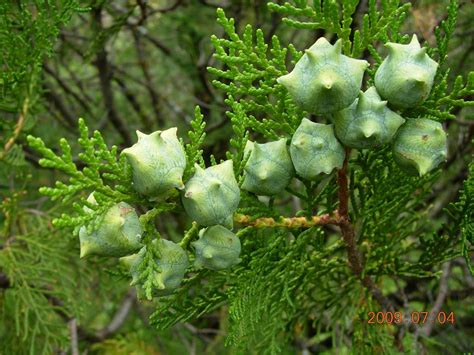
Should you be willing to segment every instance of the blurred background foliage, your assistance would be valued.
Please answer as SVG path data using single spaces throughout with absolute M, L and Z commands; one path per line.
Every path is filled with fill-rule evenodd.
M 116 271 L 114 261 L 98 258 L 79 260 L 78 242 L 71 233 L 53 228 L 50 220 L 59 213 L 58 206 L 37 193 L 39 186 L 52 186 L 59 174 L 39 168 L 37 154 L 26 145 L 26 134 L 40 136 L 49 147 L 56 147 L 59 136 L 73 142 L 77 136 L 77 119 L 82 116 L 91 130 L 100 130 L 109 145 L 128 146 L 135 140 L 135 129 L 148 132 L 176 125 L 183 138 L 190 127 L 195 105 L 199 105 L 207 123 L 204 157 L 224 158 L 232 135 L 231 123 L 226 114 L 225 93 L 211 84 L 215 77 L 208 72 L 207 66 L 223 67 L 213 56 L 212 35 L 222 38 L 225 30 L 216 22 L 216 7 L 224 7 L 227 17 L 233 17 L 239 34 L 247 24 L 263 30 L 267 44 L 275 34 L 283 44 L 292 43 L 299 50 L 306 48 L 325 32 L 318 30 L 301 30 L 286 26 L 277 12 L 270 12 L 265 0 L 176 0 L 58 1 L 37 0 L 33 1 L 5 1 L 0 4 L 0 45 L 2 49 L 0 88 L 0 354 L 77 353 L 147 354 L 222 353 L 232 351 L 223 347 L 229 324 L 225 302 L 216 301 L 212 311 L 199 319 L 191 319 L 160 331 L 149 324 L 149 316 L 157 307 L 150 302 L 138 302 L 125 277 Z M 383 279 L 383 290 L 396 304 L 420 311 L 432 308 L 442 281 L 447 288 L 444 309 L 455 311 L 456 324 L 432 327 L 429 339 L 420 344 L 415 333 L 404 338 L 407 348 L 428 353 L 432 351 L 474 352 L 474 282 L 463 257 L 443 263 L 444 277 L 433 277 L 430 269 L 425 279 L 411 278 L 409 269 L 404 276 Z M 444 238 L 447 205 L 459 199 L 459 191 L 468 173 L 468 162 L 472 159 L 474 126 L 472 110 L 458 109 L 455 120 L 445 123 L 450 135 L 449 168 L 426 195 L 430 206 L 429 224 L 438 225 L 432 238 Z M 276 334 L 291 333 L 297 340 L 279 350 L 285 353 L 344 353 L 350 351 L 350 341 L 347 334 L 337 328 L 326 331 L 296 322 Z M 474 8 L 469 0 L 460 2 L 456 31 L 449 45 L 448 67 L 451 80 L 474 69 Z M 433 47 L 436 43 L 434 29 L 446 16 L 447 0 L 413 1 L 402 33 L 416 33 Z M 353 333 L 357 341 L 378 344 L 392 341 L 378 324 L 363 331 L 354 326 Z M 175 215 L 158 225 L 169 238 L 179 240 L 185 223 Z M 231 318 L 251 317 L 254 310 L 243 303 L 230 309 Z M 231 348 L 239 349 L 239 337 L 252 338 L 251 330 L 232 328 Z M 441 242 L 432 243 L 428 236 L 413 247 L 416 255 L 431 247 L 442 248 Z M 354 21 L 360 24 L 362 15 L 367 9 L 367 1 L 361 0 Z M 287 253 L 276 246 L 280 235 L 275 234 L 275 257 Z M 336 262 L 325 266 L 328 273 L 344 264 Z M 361 156 L 358 165 L 373 164 L 368 156 Z M 266 271 L 278 270 L 278 266 L 269 262 Z M 293 201 L 286 195 L 276 206 Z M 155 314 L 152 322 L 160 324 L 160 314 Z M 292 206 L 280 208 L 291 215 Z M 284 309 L 288 316 L 302 317 Z M 263 329 L 268 320 L 259 319 Z M 335 190 L 332 183 L 323 188 Z M 337 319 L 338 313 L 325 315 Z M 243 293 L 239 297 L 257 297 Z

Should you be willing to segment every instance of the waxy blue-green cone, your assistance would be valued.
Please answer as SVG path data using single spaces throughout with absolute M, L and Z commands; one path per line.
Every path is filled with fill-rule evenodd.
M 280 193 L 287 187 L 294 175 L 294 168 L 287 148 L 286 139 L 281 139 L 277 141 L 261 144 L 248 141 L 245 150 L 245 156 L 250 153 L 249 158 L 244 168 L 244 180 L 242 185 L 242 189 L 260 195 L 272 196 Z
M 132 167 L 133 177 L 133 186 L 136 191 L 145 196 L 152 198 L 157 198 L 173 188 L 183 189 L 184 185 L 182 179 L 184 170 L 186 166 L 186 158 L 184 150 L 176 135 L 178 128 L 171 128 L 164 131 L 157 131 L 148 135 L 142 133 L 137 130 L 138 142 L 131 147 L 123 150 L 122 154 L 124 154 Z
M 341 168 L 343 164 L 345 156 L 345 151 L 343 147 L 336 138 L 333 128 L 333 125 L 319 124 L 304 118 L 292 138 L 290 148 L 290 153 L 293 164 L 298 175 L 308 180 L 313 180 L 321 173 L 329 174 L 336 168 Z
M 358 149 L 374 148 L 389 143 L 396 133 L 398 129 L 405 121 L 401 116 L 391 110 L 387 106 L 387 101 L 382 101 L 375 88 L 371 87 L 365 92 L 360 92 L 359 96 L 351 106 L 334 114 L 333 120 L 336 136 L 345 146 Z
M 388 49 L 389 53 L 378 69 L 375 76 L 375 85 L 379 94 L 383 99 L 388 100 L 392 106 L 403 109 L 413 107 L 419 105 L 428 97 L 432 87 L 438 64 L 426 54 L 426 48 L 421 48 L 416 35 L 413 35 L 411 42 L 406 45 L 390 42 L 385 45 Z
M 316 114 L 327 114 L 336 112 L 350 105 L 358 95 L 361 85 L 364 72 L 368 66 L 368 62 L 364 60 L 353 59 L 342 54 L 341 49 L 342 41 L 338 40 L 333 46 L 326 39 L 322 37 L 317 40 L 305 53 L 296 64 L 294 69 L 288 74 L 277 79 L 278 83 L 282 84 L 288 91 L 296 104 L 306 111 Z
M 440 123 L 429 119 L 408 119 L 406 123 L 399 129 L 393 143 L 393 156 L 396 163 L 405 171 L 410 174 L 422 176 L 434 169 L 442 162 L 446 160 L 447 154 L 447 137 Z
M 204 169 L 197 165 L 194 176 L 186 183 L 185 190 L 182 196 L 182 202 L 186 212 L 194 221 L 203 226 L 210 226 L 220 224 L 232 229 L 233 221 L 233 215 L 237 208 L 240 200 L 240 190 L 234 175 L 232 160 L 228 160 L 220 164 Z
M 79 231 L 80 245 L 80 258 L 92 255 L 118 257 L 134 253 L 142 247 L 141 240 L 143 231 L 137 214 L 134 208 L 125 202 L 120 202 L 109 209 L 102 218 L 97 229 L 90 233 L 85 226 L 81 227 Z M 89 202 L 96 203 L 92 193 L 88 199 Z M 86 211 L 90 209 L 85 207 Z
M 220 225 L 216 225 L 203 229 L 199 232 L 199 240 L 192 243 L 196 251 L 195 266 L 216 270 L 221 270 L 235 265 L 240 262 L 239 256 L 241 251 L 241 244 L 239 238 L 234 233 Z
M 157 254 L 161 256 L 153 261 L 155 261 L 159 271 L 154 271 L 153 278 L 154 287 L 153 296 L 161 296 L 169 294 L 180 285 L 185 274 L 188 264 L 188 258 L 186 252 L 177 244 L 171 241 L 162 239 L 152 241 L 152 247 L 157 249 Z M 141 288 L 139 276 L 141 275 L 139 268 L 140 263 L 141 263 L 146 252 L 146 245 L 136 254 L 121 258 L 120 262 L 129 268 L 132 279 L 131 285 L 137 285 L 139 291 L 143 292 Z

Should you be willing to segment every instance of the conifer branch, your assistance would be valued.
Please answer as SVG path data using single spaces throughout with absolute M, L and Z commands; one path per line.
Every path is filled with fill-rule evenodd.
M 234 222 L 245 226 L 249 226 L 255 228 L 310 228 L 319 225 L 325 225 L 332 224 L 340 227 L 342 237 L 346 245 L 346 249 L 348 254 L 349 265 L 356 277 L 360 279 L 362 284 L 370 291 L 373 296 L 382 307 L 387 310 L 393 311 L 394 309 L 390 301 L 385 297 L 380 289 L 368 275 L 364 275 L 364 263 L 356 244 L 354 227 L 350 220 L 349 213 L 349 201 L 350 195 L 348 179 L 348 162 L 350 154 L 350 149 L 346 149 L 346 156 L 342 168 L 338 170 L 337 177 L 339 205 L 338 209 L 332 213 L 318 216 L 313 216 L 309 219 L 302 217 L 282 217 L 276 220 L 269 217 L 263 217 L 252 220 L 250 216 L 242 214 L 234 214 Z
M 256 228 L 279 228 L 277 227 L 286 228 L 300 228 L 305 229 L 313 227 L 319 225 L 338 224 L 337 216 L 327 214 L 316 216 L 312 216 L 310 220 L 304 217 L 282 217 L 276 220 L 273 218 L 265 217 L 253 219 L 248 215 L 240 214 L 234 214 L 234 222 L 240 224 L 244 226 L 250 226 Z
M 348 254 L 349 265 L 356 277 L 360 279 L 362 284 L 367 288 L 383 308 L 390 311 L 395 311 L 389 300 L 385 297 L 380 289 L 368 275 L 364 275 L 364 264 L 356 243 L 354 227 L 349 218 L 349 188 L 347 175 L 348 171 L 348 164 L 350 153 L 350 149 L 346 148 L 346 156 L 342 167 L 337 174 L 337 182 L 339 187 L 338 194 L 339 199 L 338 216 L 338 224 L 341 230 L 342 236 L 346 245 L 346 249 Z
M 18 120 L 16 125 L 12 136 L 6 143 L 4 147 L 3 152 L 0 152 L 0 160 L 1 160 L 7 155 L 9 151 L 13 146 L 15 142 L 20 134 L 23 128 L 26 118 L 27 113 L 29 108 L 29 104 L 30 102 L 29 97 L 26 97 L 23 103 L 21 112 L 19 115 Z

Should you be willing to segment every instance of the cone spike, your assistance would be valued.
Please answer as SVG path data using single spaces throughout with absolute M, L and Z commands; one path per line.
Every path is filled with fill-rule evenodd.
M 391 55 L 395 54 L 397 50 L 396 49 L 397 44 L 395 43 L 394 43 L 388 42 L 390 43 L 386 43 L 385 46 L 388 50 L 389 54 Z
M 317 61 L 317 57 L 316 53 L 315 53 L 312 51 L 308 49 L 305 49 L 305 53 L 307 56 L 310 62 L 315 63 Z
M 199 164 L 195 163 L 194 166 L 195 170 L 195 174 L 200 174 L 204 172 L 204 170 Z
M 410 42 L 410 45 L 414 45 L 418 47 L 420 47 L 420 45 L 417 37 L 416 34 L 413 34 L 412 38 Z
M 147 137 L 147 135 L 142 132 L 138 130 L 136 130 L 136 134 L 138 139 L 139 140 L 143 139 Z
M 292 81 L 291 78 L 291 74 L 293 73 L 289 73 L 289 74 L 284 75 L 277 78 L 277 83 L 278 83 L 284 86 L 291 86 Z
M 420 177 L 424 175 L 429 171 L 431 166 L 431 162 L 425 159 L 422 159 L 416 162 L 415 163 L 418 169 L 419 175 Z
M 340 55 L 342 52 L 342 40 L 340 39 L 338 39 L 335 43 L 333 47 L 334 53 L 338 55 Z
M 326 74 L 327 75 L 322 75 L 320 81 L 322 87 L 328 90 L 329 90 L 333 87 L 334 81 L 334 79 L 328 75 Z
M 90 250 L 90 244 L 88 243 L 81 243 L 80 252 L 80 258 L 83 258 L 89 254 Z
M 426 47 L 421 48 L 415 55 L 415 58 L 419 60 L 423 60 L 425 58 L 427 50 Z
M 267 180 L 268 178 L 268 171 L 265 169 L 261 171 L 258 174 L 258 178 L 263 181 Z
M 315 138 L 314 139 L 314 147 L 317 149 L 322 149 L 324 146 L 324 140 L 321 139 L 317 137 Z
M 209 182 L 211 187 L 218 188 L 220 188 L 222 184 L 222 181 L 218 180 L 220 179 L 215 178 L 211 178 Z

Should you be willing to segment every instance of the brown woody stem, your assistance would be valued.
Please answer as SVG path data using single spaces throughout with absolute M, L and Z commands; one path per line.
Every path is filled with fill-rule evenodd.
M 394 309 L 387 297 L 385 297 L 380 289 L 368 275 L 364 275 L 364 266 L 363 259 L 357 247 L 354 227 L 349 218 L 349 199 L 350 197 L 348 179 L 348 162 L 351 149 L 347 149 L 345 159 L 342 168 L 338 170 L 337 175 L 339 206 L 334 213 L 317 216 L 313 216 L 309 219 L 302 217 L 281 217 L 277 219 L 265 217 L 252 220 L 250 216 L 242 214 L 234 214 L 234 222 L 239 224 L 256 228 L 302 228 L 307 229 L 319 225 L 326 225 L 330 224 L 339 226 L 345 243 L 348 256 L 349 265 L 353 273 L 370 292 L 372 295 L 385 310 L 394 311 Z
M 13 133 L 13 136 L 9 138 L 9 139 L 6 143 L 2 152 L 0 152 L 0 160 L 1 160 L 7 155 L 9 151 L 13 146 L 15 142 L 20 134 L 23 128 L 26 118 L 27 113 L 29 108 L 29 99 L 30 98 L 26 97 L 23 103 L 21 111 L 19 115 L 18 120 Z
M 342 236 L 345 242 L 348 255 L 349 265 L 356 277 L 360 279 L 362 284 L 367 288 L 383 308 L 390 311 L 394 311 L 393 307 L 388 299 L 385 297 L 380 289 L 368 275 L 363 275 L 364 266 L 362 257 L 358 249 L 356 244 L 354 227 L 349 218 L 349 188 L 347 175 L 348 169 L 348 162 L 350 154 L 350 149 L 346 149 L 346 156 L 342 168 L 338 171 L 337 176 L 339 204 L 338 212 L 339 218 L 339 228 L 340 226 Z

